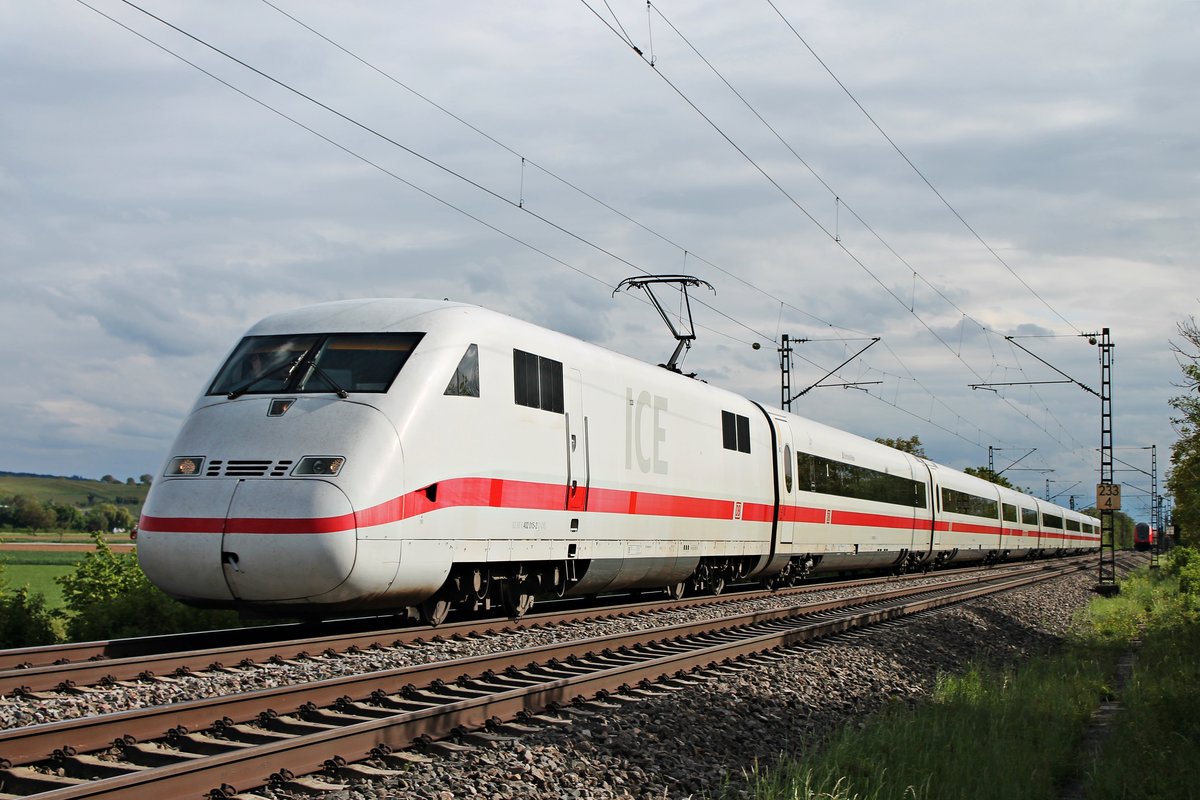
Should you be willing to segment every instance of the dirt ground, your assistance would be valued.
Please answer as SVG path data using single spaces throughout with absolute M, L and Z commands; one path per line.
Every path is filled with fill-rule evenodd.
M 91 552 L 96 548 L 90 543 L 20 542 L 1 542 L 0 551 L 65 552 Z M 130 542 L 109 543 L 109 547 L 115 552 L 128 552 L 134 549 L 136 543 Z

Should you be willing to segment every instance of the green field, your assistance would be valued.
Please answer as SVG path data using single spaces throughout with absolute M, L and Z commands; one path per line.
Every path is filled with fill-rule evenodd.
M 82 552 L 32 552 L 4 551 L 0 554 L 0 563 L 4 564 L 0 574 L 9 588 L 14 589 L 27 585 L 33 594 L 40 593 L 45 597 L 49 608 L 60 608 L 63 604 L 61 589 L 54 579 L 72 572 L 75 566 L 86 554 Z
M 79 480 L 62 477 L 38 477 L 1 474 L 0 479 L 0 496 L 25 495 L 44 503 L 51 500 L 65 504 L 84 506 L 100 503 L 111 503 L 133 507 L 139 510 L 146 497 L 149 487 L 143 484 L 129 485 L 123 483 L 106 483 L 96 480 Z

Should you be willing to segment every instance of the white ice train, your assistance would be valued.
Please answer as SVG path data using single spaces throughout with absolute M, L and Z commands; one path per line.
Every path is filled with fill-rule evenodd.
M 320 616 L 354 610 L 419 608 L 426 619 L 439 623 L 451 608 L 500 604 L 511 616 L 525 613 L 537 595 L 584 595 L 631 589 L 718 591 L 729 581 L 750 579 L 781 586 L 814 572 L 911 568 L 1072 552 L 1099 548 L 1099 520 L 756 402 L 729 391 L 476 306 L 423 300 L 373 299 L 322 304 L 271 316 L 252 327 L 224 362 L 192 409 L 144 506 L 136 551 L 145 574 L 165 592 L 187 603 L 293 616 Z

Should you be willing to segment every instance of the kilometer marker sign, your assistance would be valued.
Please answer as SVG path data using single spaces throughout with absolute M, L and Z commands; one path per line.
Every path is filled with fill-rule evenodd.
M 1121 484 L 1105 483 L 1096 484 L 1096 509 L 1103 511 L 1117 511 L 1121 509 Z

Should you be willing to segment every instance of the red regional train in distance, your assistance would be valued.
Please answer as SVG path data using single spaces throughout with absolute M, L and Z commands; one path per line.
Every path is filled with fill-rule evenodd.
M 1157 532 L 1155 528 L 1147 523 L 1137 523 L 1135 526 L 1134 541 L 1134 549 L 1137 551 L 1147 551 L 1153 548 L 1156 542 Z
M 328 303 L 272 315 L 252 327 L 219 367 L 188 414 L 143 508 L 137 551 L 142 570 L 164 592 L 189 604 L 297 617 L 414 608 L 435 625 L 454 608 L 501 607 L 514 618 L 527 612 L 537 596 L 591 595 L 621 590 L 720 592 L 728 582 L 751 580 L 782 587 L 813 573 L 917 568 L 1081 552 L 1099 548 L 1099 520 L 757 402 L 677 373 L 473 305 L 412 299 L 368 299 Z

